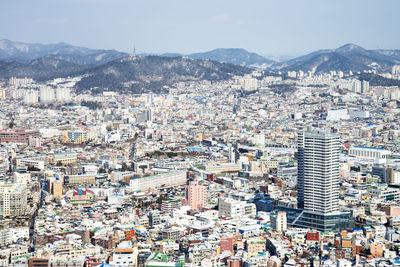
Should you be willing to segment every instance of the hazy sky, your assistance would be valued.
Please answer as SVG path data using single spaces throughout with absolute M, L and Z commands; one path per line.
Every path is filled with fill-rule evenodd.
M 0 39 L 4 38 L 17 41 L 47 43 L 65 42 L 75 45 L 97 48 L 116 49 L 122 51 L 131 51 L 135 44 L 138 53 L 149 52 L 159 53 L 166 52 L 175 52 L 186 53 L 206 51 L 216 48 L 239 47 L 265 55 L 303 54 L 320 48 L 335 48 L 346 43 L 355 43 L 369 49 L 385 48 L 400 49 L 400 0 L 261 0 L 257 1 L 247 0 L 144 0 L 140 1 L 130 0 L 0 0 Z

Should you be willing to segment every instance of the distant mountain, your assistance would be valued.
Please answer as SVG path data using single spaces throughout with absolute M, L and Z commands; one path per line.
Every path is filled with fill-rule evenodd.
M 167 53 L 160 56 L 148 55 L 144 56 L 133 56 L 113 50 L 98 50 L 74 46 L 64 43 L 46 45 L 15 42 L 3 39 L 0 43 L 0 78 L 7 79 L 11 77 L 30 77 L 40 82 L 59 77 L 72 77 L 81 76 L 82 80 L 77 83 L 77 90 L 90 90 L 94 88 L 99 91 L 107 89 L 138 92 L 151 90 L 156 91 L 162 90 L 163 86 L 168 86 L 180 81 L 208 80 L 213 81 L 226 80 L 235 75 L 241 75 L 250 73 L 252 69 L 244 66 L 267 66 L 267 70 L 274 71 L 297 71 L 301 70 L 322 73 L 334 70 L 359 72 L 374 69 L 380 72 L 390 71 L 392 66 L 400 63 L 400 50 L 368 50 L 353 44 L 347 44 L 336 49 L 319 50 L 306 55 L 283 62 L 275 62 L 259 55 L 242 49 L 216 49 L 208 52 L 183 55 L 176 53 Z M 372 83 L 382 81 L 379 77 L 370 77 Z
M 244 49 L 238 48 L 220 48 L 211 51 L 199 53 L 186 54 L 174 53 L 166 53 L 160 54 L 157 56 L 168 57 L 188 57 L 193 59 L 210 60 L 217 61 L 223 63 L 229 63 L 238 65 L 251 66 L 259 66 L 263 65 L 270 66 L 275 62 L 258 54 L 249 52 Z M 155 55 L 153 54 L 140 54 L 142 56 Z
M 376 52 L 392 58 L 396 59 L 400 61 L 400 49 L 396 50 L 388 50 L 380 49 L 378 50 L 373 50 Z
M 181 57 L 184 55 L 177 53 L 164 53 L 158 56 L 167 57 Z
M 83 47 L 75 46 L 65 43 L 49 44 L 27 43 L 12 41 L 3 38 L 0 42 L 0 60 L 9 61 L 28 62 L 46 56 L 52 56 L 57 59 L 82 65 L 99 65 L 128 55 L 127 54 L 113 50 L 92 49 Z M 243 49 L 237 48 L 233 48 L 221 49 L 223 48 L 201 53 L 197 53 L 186 55 L 175 53 L 165 53 L 158 56 L 165 57 L 177 57 L 186 56 L 195 59 L 205 59 L 217 61 L 224 63 L 229 63 L 248 66 L 265 64 L 268 66 L 272 65 L 273 61 L 257 54 L 249 52 Z M 140 56 L 147 56 L 155 54 L 145 53 Z
M 47 56 L 37 59 L 35 59 L 29 62 L 7 61 L 0 61 L 0 78 L 7 79 L 11 77 L 26 77 L 33 78 L 37 81 L 44 81 L 59 77 L 74 76 L 82 71 L 87 68 L 86 66 L 73 63 L 64 60 L 58 59 L 52 56 Z
M 379 51 L 375 50 L 367 50 L 354 44 L 347 44 L 336 49 L 324 50 L 319 50 L 304 56 L 299 57 L 282 63 L 273 64 L 272 68 L 287 71 L 297 71 L 301 70 L 306 71 L 311 71 L 318 73 L 328 72 L 333 70 L 346 72 L 351 71 L 356 72 L 360 72 L 364 70 L 368 70 L 375 69 L 379 71 L 388 71 L 394 65 L 400 63 L 400 58 L 398 57 L 397 50 L 383 50 Z
M 184 57 L 163 57 L 157 56 L 135 57 L 128 56 L 122 59 L 112 61 L 97 67 L 83 71 L 84 78 L 76 84 L 77 90 L 90 90 L 97 87 L 99 91 L 107 89 L 118 90 L 124 90 L 133 92 L 154 91 L 161 91 L 164 86 L 168 86 L 180 81 L 185 81 L 206 80 L 213 81 L 226 80 L 235 75 L 243 75 L 251 72 L 252 70 L 246 67 L 213 61 L 203 60 L 196 60 Z
M 250 66 L 255 65 L 260 65 L 264 64 L 271 65 L 275 62 L 255 53 L 252 53 L 240 48 L 221 48 L 217 49 L 207 52 L 201 53 L 197 53 L 186 55 L 189 57 L 195 59 L 206 59 L 233 64 Z
M 370 73 L 360 73 L 360 74 L 355 76 L 361 80 L 365 80 L 370 82 L 368 83 L 372 86 L 400 86 L 400 80 L 390 79 L 386 78 L 376 74 Z
M 49 56 L 53 56 L 60 60 L 83 65 L 97 65 L 105 63 L 112 60 L 126 56 L 128 54 L 112 50 L 89 49 L 89 48 L 75 46 L 64 43 L 50 44 L 34 44 L 11 41 L 3 38 L 0 42 L 0 60 L 7 61 L 29 62 L 35 59 Z

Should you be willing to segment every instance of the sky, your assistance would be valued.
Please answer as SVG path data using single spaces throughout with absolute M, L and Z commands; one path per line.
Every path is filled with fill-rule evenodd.
M 400 49 L 400 34 L 399 22 L 400 0 L 239 0 L 113 0 L 0 0 L 0 39 L 7 39 L 15 41 L 41 43 L 53 43 L 64 42 L 80 46 L 103 49 L 112 49 L 129 52 L 135 47 L 138 53 L 156 53 L 175 52 L 184 54 L 207 51 L 217 48 L 241 48 L 264 55 L 299 55 L 320 49 L 336 48 L 347 43 L 354 43 L 368 49 Z

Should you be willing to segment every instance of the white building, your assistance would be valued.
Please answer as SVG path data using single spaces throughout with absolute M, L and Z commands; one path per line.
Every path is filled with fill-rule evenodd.
M 22 86 L 34 83 L 33 79 L 31 78 L 21 78 L 11 77 L 8 82 L 9 82 L 10 85 L 17 86 Z
M 131 192 L 144 191 L 156 188 L 163 187 L 171 187 L 175 186 L 184 185 L 187 179 L 186 176 L 186 170 L 181 170 L 165 173 L 145 177 L 137 178 L 132 178 L 129 184 L 129 188 Z
M 253 139 L 252 141 L 254 145 L 259 146 L 265 146 L 265 135 L 263 134 L 255 134 L 252 139 Z
M 237 200 L 229 198 L 219 198 L 218 201 L 218 205 L 219 217 L 233 218 L 250 217 L 255 217 L 256 213 L 256 208 L 255 204 Z
M 376 159 L 380 159 L 387 158 L 391 155 L 391 151 L 382 148 L 368 147 L 355 146 L 350 148 L 349 152 L 349 156 L 350 156 L 363 159 L 372 159 L 370 160 Z
M 32 147 L 41 147 L 42 143 L 41 144 L 42 139 L 39 137 L 30 136 L 28 141 L 28 145 Z
M 352 92 L 353 91 L 357 93 L 361 93 L 361 89 L 362 85 L 361 81 L 357 80 L 353 80 L 352 88 Z
M 353 109 L 349 109 L 348 112 L 351 119 L 359 118 L 362 119 L 369 118 L 370 116 L 370 115 L 369 111 L 365 110 L 359 110 Z
M 400 76 L 400 65 L 394 65 L 392 68 L 392 75 L 396 76 Z
M 71 98 L 70 89 L 65 87 L 58 87 L 55 92 L 56 100 L 60 102 L 67 102 L 71 100 Z
M 31 178 L 31 173 L 27 172 L 28 173 L 24 173 L 14 172 L 13 175 L 13 182 L 16 184 L 26 184 L 30 182 Z
M 45 164 L 44 160 L 40 159 L 30 158 L 17 158 L 17 167 L 27 167 L 31 166 L 39 169 L 42 170 L 44 169 Z
M 350 117 L 348 113 L 347 109 L 338 109 L 334 110 L 329 110 L 328 109 L 327 116 L 326 120 L 331 121 L 348 120 Z
M 24 104 L 28 105 L 32 105 L 33 104 L 38 103 L 39 96 L 39 92 L 35 90 L 30 90 L 26 91 L 23 97 L 23 100 Z
M 27 206 L 27 201 L 26 186 L 22 184 L 0 184 L 0 216 L 9 217 L 20 216 L 25 214 Z
M 368 189 L 368 194 L 372 197 L 378 199 L 382 201 L 394 201 L 398 202 L 400 199 L 400 190 L 397 188 L 388 187 L 387 185 L 383 184 L 378 184 L 380 185 L 373 186 Z
M 254 78 L 246 78 L 243 80 L 243 84 L 244 90 L 248 91 L 252 91 L 257 90 L 258 84 L 258 80 Z
M 280 232 L 288 230 L 287 229 L 287 219 L 286 212 L 280 211 L 275 214 L 271 215 L 270 219 L 271 221 L 271 227 L 275 230 Z
M 43 103 L 49 103 L 54 102 L 55 98 L 55 94 L 54 89 L 46 86 L 42 86 L 40 90 L 40 102 Z
M 301 131 L 298 135 L 298 206 L 307 211 L 325 214 L 334 213 L 339 211 L 339 160 L 340 136 L 329 132 L 328 130 L 314 129 L 309 128 L 307 131 Z
M 362 80 L 364 81 L 361 82 L 361 93 L 364 93 L 362 94 L 369 92 L 369 81 Z
M 113 266 L 119 267 L 123 267 L 127 266 L 128 267 L 132 267 L 137 266 L 136 262 L 138 253 L 136 246 L 135 248 L 116 248 L 112 256 L 112 261 L 109 263 Z
M 337 262 L 336 266 L 339 267 L 350 267 L 352 266 L 352 262 L 348 260 L 344 259 L 338 259 Z
M 98 167 L 95 165 L 85 165 L 84 164 L 83 169 L 85 173 L 85 174 L 92 175 L 96 175 L 98 172 Z

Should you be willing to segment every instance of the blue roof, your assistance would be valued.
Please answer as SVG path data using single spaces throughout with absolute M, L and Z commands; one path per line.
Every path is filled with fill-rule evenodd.
M 205 149 L 204 148 L 192 146 L 193 147 L 187 147 L 186 149 L 189 151 L 205 151 Z
M 69 155 L 78 154 L 75 152 L 65 152 L 61 153 L 56 153 L 53 155 Z

